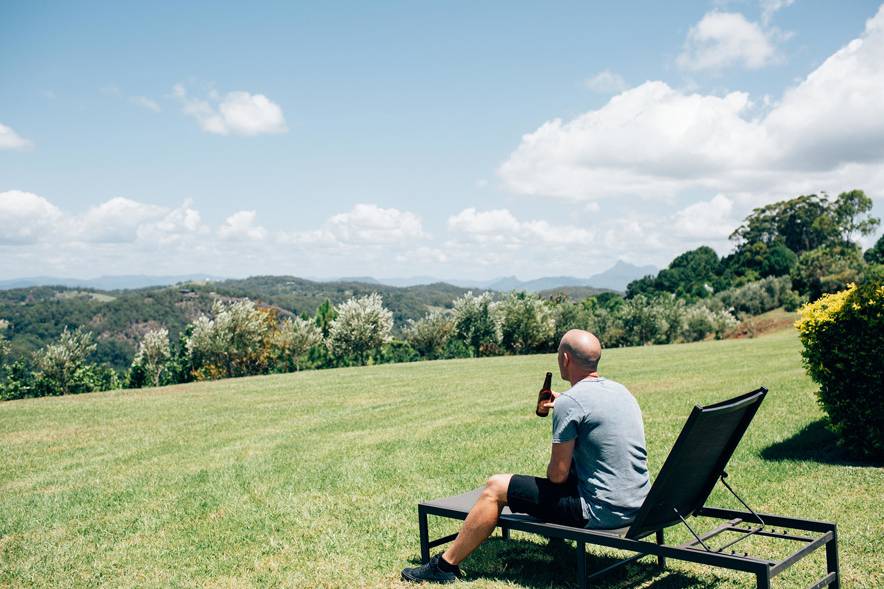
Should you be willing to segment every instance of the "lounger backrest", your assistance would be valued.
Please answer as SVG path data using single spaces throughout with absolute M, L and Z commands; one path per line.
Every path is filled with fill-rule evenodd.
M 680 522 L 678 514 L 686 518 L 702 507 L 723 471 L 767 392 L 764 387 L 752 392 L 726 401 L 703 407 L 695 406 L 663 466 L 627 534 L 627 538 L 640 538 L 652 532 Z

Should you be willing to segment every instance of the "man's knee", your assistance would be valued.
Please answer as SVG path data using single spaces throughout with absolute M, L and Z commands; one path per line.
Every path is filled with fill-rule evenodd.
M 483 493 L 488 497 L 493 499 L 499 503 L 506 504 L 509 484 L 512 475 L 508 474 L 495 474 L 488 479 Z

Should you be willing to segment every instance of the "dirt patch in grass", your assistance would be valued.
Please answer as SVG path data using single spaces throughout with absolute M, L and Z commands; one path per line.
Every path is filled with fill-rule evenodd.
M 760 315 L 743 320 L 739 324 L 727 337 L 737 339 L 758 337 L 758 336 L 794 328 L 794 324 L 798 317 L 798 313 L 785 311 L 781 308 Z

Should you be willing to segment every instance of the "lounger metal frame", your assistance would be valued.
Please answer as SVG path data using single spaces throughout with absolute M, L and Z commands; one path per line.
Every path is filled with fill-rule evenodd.
M 836 524 L 829 522 L 809 520 L 755 512 L 736 494 L 726 480 L 727 474 L 723 469 L 767 391 L 762 389 L 713 406 L 695 408 L 654 484 L 658 489 L 649 493 L 649 498 L 665 496 L 667 474 L 671 480 L 676 468 L 669 463 L 685 455 L 684 449 L 692 443 L 689 433 L 705 411 L 725 413 L 735 407 L 744 411 L 739 423 L 733 426 L 734 432 L 722 447 L 721 457 L 708 471 L 716 473 L 710 485 L 704 483 L 687 504 L 701 496 L 699 504 L 685 509 L 684 517 L 673 507 L 677 520 L 673 515 L 662 517 L 654 514 L 647 501 L 635 522 L 626 533 L 573 527 L 544 522 L 523 514 L 512 514 L 507 508 L 499 519 L 498 525 L 504 538 L 509 539 L 511 529 L 576 542 L 578 587 L 586 589 L 590 583 L 627 564 L 648 556 L 655 556 L 659 567 L 664 568 L 669 558 L 754 574 L 758 589 L 769 589 L 773 578 L 818 549 L 826 547 L 826 575 L 810 585 L 807 589 L 840 588 Z M 457 533 L 430 540 L 428 520 L 429 515 L 464 520 L 472 504 L 471 500 L 481 489 L 469 494 L 419 503 L 418 514 L 422 563 L 429 562 L 431 549 L 452 541 Z M 801 543 L 800 547 L 785 558 L 778 560 L 757 557 L 735 550 L 737 543 L 753 535 Z M 591 574 L 587 572 L 586 544 L 596 545 L 637 553 Z M 746 511 L 704 506 L 704 502 L 718 480 L 746 507 Z M 683 523 L 691 532 L 694 540 L 678 545 L 664 544 L 664 528 Z M 721 524 L 702 534 L 697 534 L 686 520 L 691 515 L 722 520 Z M 709 541 L 724 533 L 738 534 L 737 538 L 717 548 L 709 547 Z M 659 500 L 654 505 L 668 504 Z

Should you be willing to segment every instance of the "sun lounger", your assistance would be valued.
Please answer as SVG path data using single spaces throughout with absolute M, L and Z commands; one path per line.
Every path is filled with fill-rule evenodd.
M 755 574 L 758 589 L 768 589 L 773 578 L 819 548 L 825 547 L 828 573 L 808 588 L 839 587 L 836 524 L 755 512 L 734 491 L 728 483 L 725 467 L 767 392 L 763 387 L 750 393 L 712 405 L 695 407 L 682 430 L 633 523 L 629 527 L 616 530 L 585 529 L 546 523 L 527 515 L 513 513 L 506 507 L 498 521 L 504 539 L 513 530 L 576 542 L 578 586 L 584 589 L 593 581 L 626 564 L 647 556 L 655 556 L 660 567 L 665 567 L 666 557 Z M 429 562 L 431 548 L 450 542 L 457 534 L 431 540 L 429 536 L 428 519 L 429 515 L 464 520 L 482 489 L 478 489 L 467 493 L 420 503 L 418 508 L 421 554 L 423 563 Z M 786 557 L 776 560 L 751 555 L 739 550 L 739 543 L 753 536 L 772 538 L 799 543 L 799 548 Z M 602 546 L 631 552 L 635 555 L 587 575 L 586 544 Z M 745 511 L 704 506 L 715 484 L 720 481 L 744 507 Z M 664 529 L 683 524 L 690 532 L 693 540 L 679 545 L 664 544 Z M 693 516 L 722 520 L 721 524 L 704 533 L 697 533 L 687 520 Z M 726 537 L 730 538 L 716 546 L 710 545 Z

